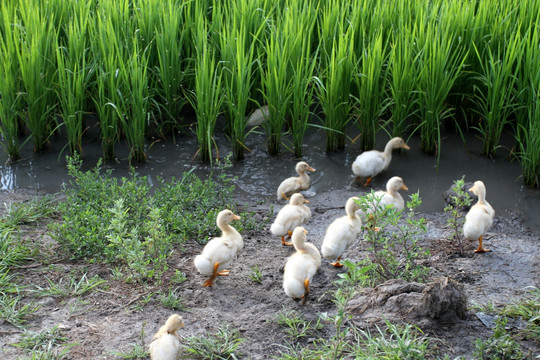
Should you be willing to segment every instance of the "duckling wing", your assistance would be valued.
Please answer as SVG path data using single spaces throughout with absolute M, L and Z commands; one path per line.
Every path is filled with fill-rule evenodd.
M 284 195 L 289 196 L 292 194 L 300 191 L 302 186 L 298 178 L 296 177 L 291 177 L 282 181 L 282 182 L 279 186 L 277 192 L 277 196 L 278 200 L 282 198 L 282 194 L 286 194 Z
M 286 205 L 281 209 L 272 225 L 270 230 L 273 235 L 280 236 L 286 235 L 288 231 L 292 231 L 295 227 L 301 225 L 305 218 L 306 214 L 302 207 L 297 205 Z
M 492 208 L 483 206 L 479 204 L 475 204 L 469 211 L 466 216 L 466 219 L 463 227 L 463 231 L 466 238 L 470 240 L 476 240 L 487 232 L 492 225 L 493 221 L 494 212 Z
M 333 221 L 327 229 L 321 248 L 321 252 L 324 257 L 330 260 L 335 260 L 345 252 L 352 244 L 356 239 L 361 231 L 361 220 L 352 221 L 348 216 L 344 216 Z

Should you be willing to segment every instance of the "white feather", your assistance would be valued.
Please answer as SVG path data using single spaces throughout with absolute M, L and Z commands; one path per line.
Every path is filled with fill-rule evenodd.
M 360 200 L 356 197 L 348 198 L 345 208 L 347 215 L 341 217 L 334 220 L 327 229 L 322 245 L 321 250 L 322 256 L 332 261 L 335 261 L 351 246 L 362 231 L 362 222 L 360 218 L 355 212 L 360 208 L 355 200 Z

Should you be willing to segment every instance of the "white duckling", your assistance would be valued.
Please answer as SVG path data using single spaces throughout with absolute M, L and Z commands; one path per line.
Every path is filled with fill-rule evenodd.
M 152 360 L 175 360 L 179 359 L 181 348 L 180 339 L 177 333 L 178 329 L 184 326 L 183 320 L 181 316 L 177 314 L 172 314 L 167 320 L 164 326 L 162 326 L 154 336 L 149 347 L 150 355 Z
M 403 182 L 402 178 L 395 176 L 388 180 L 386 187 L 386 191 L 377 191 L 373 194 L 375 199 L 380 199 L 378 203 L 378 207 L 385 207 L 389 205 L 393 206 L 398 212 L 404 209 L 404 201 L 398 190 L 408 190 L 407 186 Z
M 478 240 L 479 245 L 475 252 L 480 253 L 491 251 L 482 247 L 483 236 L 485 235 L 492 225 L 495 212 L 491 205 L 485 200 L 486 196 L 486 189 L 484 183 L 481 181 L 476 181 L 473 186 L 469 190 L 477 196 L 478 200 L 476 204 L 472 206 L 466 216 L 463 230 L 465 238 L 472 240 Z
M 333 221 L 327 229 L 322 245 L 321 250 L 322 256 L 333 262 L 330 264 L 336 267 L 342 267 L 343 265 L 339 262 L 343 253 L 350 247 L 362 231 L 362 221 L 356 212 L 360 208 L 357 201 L 361 200 L 357 197 L 352 197 L 347 200 L 345 207 L 346 215 L 338 218 Z
M 295 169 L 299 176 L 300 177 L 291 177 L 286 179 L 282 181 L 277 190 L 277 200 L 283 199 L 287 200 L 289 196 L 295 193 L 309 189 L 311 185 L 310 179 L 306 172 L 307 171 L 313 172 L 317 171 L 309 165 L 306 162 L 302 161 L 297 163 Z
M 269 118 L 270 115 L 268 105 L 265 105 L 255 110 L 249 117 L 247 121 L 247 126 L 252 127 L 260 125 Z
M 392 138 L 386 145 L 384 152 L 382 152 L 375 150 L 366 151 L 358 156 L 352 165 L 352 169 L 357 181 L 363 178 L 367 178 L 366 182 L 362 185 L 365 187 L 369 185 L 374 177 L 388 167 L 391 161 L 392 155 L 392 150 L 402 148 L 409 150 L 409 146 L 405 143 L 403 139 L 399 137 Z
M 284 270 L 283 287 L 287 296 L 297 299 L 302 298 L 302 305 L 304 305 L 309 295 L 309 287 L 313 277 L 321 265 L 321 256 L 317 248 L 313 244 L 305 243 L 307 231 L 302 227 L 296 227 L 293 232 L 292 239 L 296 252 L 288 258 Z
M 304 204 L 309 203 L 302 194 L 296 193 L 291 196 L 289 204 L 285 205 L 278 213 L 276 218 L 271 226 L 270 231 L 274 236 L 281 236 L 282 245 L 294 245 L 290 242 L 285 241 L 285 235 L 291 237 L 292 233 L 292 230 L 304 223 L 307 223 L 311 218 L 311 210 Z
M 217 225 L 222 231 L 221 237 L 214 238 L 207 243 L 203 250 L 202 254 L 195 256 L 194 263 L 198 271 L 203 275 L 210 276 L 205 282 L 203 286 L 208 287 L 213 285 L 213 281 L 219 276 L 225 276 L 229 275 L 229 270 L 226 270 L 231 264 L 236 257 L 238 251 L 243 250 L 244 242 L 242 236 L 235 228 L 229 225 L 231 221 L 241 219 L 231 211 L 226 209 L 219 213 L 216 221 Z

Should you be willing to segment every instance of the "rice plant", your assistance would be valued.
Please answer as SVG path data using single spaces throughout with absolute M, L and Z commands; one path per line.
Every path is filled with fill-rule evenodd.
M 415 94 L 418 84 L 418 72 L 414 69 L 416 68 L 419 54 L 415 54 L 413 45 L 414 39 L 409 29 L 403 29 L 393 33 L 391 49 L 388 61 L 389 65 L 388 86 L 392 101 L 390 105 L 391 117 L 389 122 L 392 126 L 391 133 L 393 137 L 398 136 L 403 137 L 408 127 L 408 121 L 417 110 L 415 105 L 417 100 Z
M 245 141 L 247 136 L 245 115 L 252 90 L 255 59 L 256 42 L 248 42 L 252 36 L 256 39 L 257 34 L 262 32 L 262 23 L 253 35 L 249 36 L 246 22 L 239 20 L 234 21 L 221 29 L 220 36 L 220 45 L 224 79 L 223 84 L 224 94 L 226 98 L 227 120 L 227 131 L 232 143 L 234 159 L 239 160 L 244 159 Z M 233 14 L 244 14 L 245 18 L 253 17 L 257 10 L 256 3 L 248 0 L 234 2 L 231 9 L 223 8 L 227 18 L 233 20 Z
M 96 22 L 92 24 L 91 48 L 92 53 L 98 55 L 100 60 L 96 67 L 96 90 L 93 98 L 100 123 L 100 134 L 104 161 L 111 161 L 114 157 L 114 146 L 120 135 L 120 128 L 123 116 L 127 114 L 126 86 L 123 81 L 124 77 L 120 76 L 120 69 L 126 62 L 128 50 L 123 42 L 122 33 L 130 31 L 123 26 L 128 18 L 129 10 L 129 5 L 127 1 L 119 1 L 116 5 L 109 0 L 100 4 L 100 10 L 96 17 Z M 110 12 L 112 16 L 106 16 Z M 117 11 L 113 11 L 117 7 Z
M 56 104 L 54 90 L 54 84 L 56 71 L 55 46 L 58 29 L 52 26 L 52 18 L 45 18 L 39 9 L 23 0 L 19 0 L 19 8 L 24 28 L 21 34 L 21 45 L 17 56 L 19 64 L 20 74 L 24 88 L 27 111 L 27 125 L 30 130 L 35 151 L 40 152 L 44 149 L 55 127 L 54 109 Z
M 318 99 L 323 111 L 323 116 L 322 123 L 326 133 L 326 151 L 332 151 L 344 149 L 345 143 L 345 132 L 347 124 L 350 122 L 350 114 L 351 104 L 350 100 L 353 70 L 354 65 L 354 53 L 351 47 L 353 40 L 352 31 L 350 27 L 348 29 L 342 28 L 346 25 L 341 24 L 342 27 L 336 32 L 340 34 L 336 39 L 329 54 L 321 54 L 322 57 L 328 57 L 325 61 L 328 65 L 326 68 L 321 70 L 321 77 L 316 77 L 317 91 Z
M 486 47 L 486 54 L 475 54 L 481 59 L 481 72 L 476 78 L 479 84 L 477 87 L 476 99 L 478 110 L 481 120 L 475 128 L 480 132 L 483 140 L 483 154 L 493 156 L 496 150 L 499 146 L 501 136 L 505 126 L 509 121 L 511 115 L 515 108 L 516 90 L 514 86 L 516 82 L 516 77 L 514 74 L 519 71 L 519 60 L 522 55 L 523 44 L 520 33 L 516 33 L 504 44 L 499 44 L 497 48 Z
M 263 122 L 263 126 L 267 134 L 267 148 L 270 155 L 275 155 L 279 154 L 283 132 L 283 127 L 285 123 L 285 118 L 288 112 L 291 95 L 291 89 L 290 85 L 291 79 L 288 73 L 288 68 L 290 53 L 290 45 L 292 40 L 284 33 L 280 29 L 280 25 L 274 23 L 271 27 L 271 33 L 265 44 L 265 48 L 266 63 L 260 67 L 261 75 L 261 90 L 266 103 L 269 109 L 269 118 Z
M 159 7 L 159 20 L 156 31 L 155 42 L 159 65 L 153 69 L 158 79 L 157 84 L 158 88 L 156 90 L 164 117 L 161 121 L 160 127 L 165 129 L 166 132 L 178 124 L 180 120 L 184 106 L 187 102 L 184 92 L 186 88 L 186 78 L 190 64 L 189 44 L 187 23 L 182 21 L 182 14 L 183 8 L 187 6 L 185 2 L 180 3 L 176 0 L 168 0 Z M 157 131 L 161 134 L 161 129 Z
M 517 122 L 516 136 L 519 150 L 518 155 L 522 168 L 522 172 L 525 184 L 532 187 L 540 187 L 540 52 L 537 51 L 537 45 L 540 39 L 540 29 L 536 26 L 531 26 L 525 37 L 524 49 L 522 59 L 521 73 L 518 79 L 518 87 L 520 91 L 518 96 L 520 105 L 516 114 Z
M 290 124 L 293 140 L 293 146 L 294 156 L 298 158 L 302 157 L 302 148 L 304 136 L 307 129 L 312 106 L 315 104 L 314 90 L 315 91 L 313 79 L 315 72 L 317 54 L 318 48 L 312 55 L 312 47 L 313 31 L 316 21 L 317 8 L 312 2 L 305 2 L 301 5 L 293 1 L 287 13 L 287 18 L 284 31 L 293 37 L 290 63 L 291 69 L 291 105 L 289 111 Z
M 197 117 L 196 134 L 199 145 L 198 153 L 202 161 L 207 162 L 212 160 L 212 145 L 214 142 L 214 132 L 217 118 L 220 113 L 224 98 L 221 89 L 222 76 L 221 69 L 217 66 L 215 56 L 204 34 L 207 34 L 207 26 L 205 18 L 199 17 L 197 25 L 198 27 L 199 37 L 196 41 L 196 51 L 197 49 L 195 72 L 195 88 L 192 96 L 189 100 L 194 108 Z
M 149 115 L 148 107 L 149 101 L 149 95 L 147 71 L 147 66 L 148 60 L 146 51 L 139 51 L 137 40 L 133 40 L 132 52 L 126 65 L 119 63 L 119 75 L 124 86 L 123 102 L 124 106 L 122 108 L 116 107 L 119 117 L 122 122 L 124 132 L 130 151 L 129 158 L 130 162 L 141 163 L 146 160 L 145 143 L 146 124 L 148 123 Z M 121 109 L 125 111 L 121 113 Z
M 19 103 L 20 98 L 18 94 L 19 82 L 19 67 L 16 59 L 19 52 L 19 27 L 11 24 L 17 24 L 18 20 L 15 17 L 13 9 L 9 7 L 3 2 L 0 9 L 2 16 L 1 21 L 3 21 L 2 28 L 3 36 L 0 36 L 0 134 L 3 139 L 3 145 L 12 160 L 19 158 L 20 146 L 18 138 L 20 130 L 19 121 Z
M 536 98 L 536 102 L 530 105 L 528 115 L 528 122 L 526 126 L 520 125 L 518 131 L 518 144 L 520 149 L 519 156 L 522 168 L 522 172 L 525 184 L 532 187 L 540 187 L 540 96 L 540 88 L 535 90 Z
M 89 81 L 89 68 L 87 65 L 87 38 L 88 12 L 85 11 L 72 18 L 66 27 L 67 41 L 68 42 L 65 46 L 57 42 L 56 51 L 56 55 L 58 70 L 58 84 L 57 93 L 60 104 L 64 124 L 67 133 L 69 149 L 71 154 L 77 152 L 82 153 L 83 118 L 86 92 Z
M 441 141 L 441 122 L 452 115 L 452 109 L 446 107 L 445 102 L 455 82 L 459 77 L 467 55 L 461 48 L 454 49 L 453 45 L 456 40 L 453 35 L 446 33 L 445 29 L 437 27 L 435 23 L 427 26 L 424 31 L 416 32 L 417 36 L 423 34 L 424 38 L 419 40 L 421 54 L 419 58 L 419 69 L 418 97 L 420 122 L 421 148 L 427 154 L 437 154 L 439 160 Z
M 386 64 L 388 56 L 386 49 L 388 44 L 383 41 L 383 33 L 381 28 L 372 39 L 367 40 L 363 47 L 362 56 L 356 68 L 357 75 L 354 78 L 358 95 L 354 100 L 355 113 L 358 117 L 357 124 L 360 129 L 362 137 L 361 149 L 366 150 L 375 148 L 375 139 L 377 131 L 379 127 L 379 120 L 389 103 L 386 94 L 386 84 L 388 73 L 388 68 Z

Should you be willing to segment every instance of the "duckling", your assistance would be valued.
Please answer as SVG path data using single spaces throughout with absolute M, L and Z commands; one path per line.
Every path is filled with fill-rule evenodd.
M 302 299 L 302 305 L 304 305 L 310 292 L 309 287 L 313 277 L 321 265 L 321 256 L 317 248 L 313 244 L 305 243 L 307 230 L 300 226 L 295 228 L 292 235 L 292 239 L 296 252 L 288 258 L 284 270 L 283 287 L 287 296 L 297 299 Z
M 270 229 L 271 233 L 276 236 L 281 236 L 282 245 L 292 245 L 292 243 L 285 240 L 285 236 L 291 237 L 293 229 L 301 224 L 306 223 L 311 219 L 311 211 L 305 204 L 310 202 L 305 199 L 303 195 L 299 193 L 296 193 L 291 196 L 289 204 L 285 205 L 279 212 Z
M 366 182 L 362 185 L 365 187 L 369 185 L 374 177 L 388 167 L 391 161 L 392 155 L 392 150 L 402 148 L 409 150 L 409 146 L 405 143 L 403 139 L 399 137 L 392 138 L 386 145 L 384 152 L 381 152 L 376 150 L 366 151 L 358 156 L 352 165 L 352 171 L 356 177 L 355 180 L 358 181 L 363 178 L 367 178 Z
M 479 245 L 475 252 L 480 253 L 491 251 L 484 248 L 482 243 L 484 235 L 485 235 L 492 225 L 495 212 L 491 205 L 485 200 L 486 196 L 486 189 L 484 183 L 481 181 L 476 181 L 473 186 L 469 190 L 477 196 L 478 200 L 476 204 L 472 206 L 466 216 L 466 219 L 463 227 L 463 231 L 466 238 L 470 240 L 478 240 Z
M 247 126 L 252 127 L 260 125 L 266 120 L 268 119 L 270 115 L 268 105 L 265 105 L 255 110 L 249 117 L 246 124 Z
M 356 212 L 360 208 L 357 201 L 361 200 L 357 197 L 352 197 L 347 200 L 345 207 L 346 215 L 338 218 L 333 221 L 327 229 L 322 245 L 321 250 L 322 256 L 332 261 L 335 260 L 330 264 L 336 267 L 341 267 L 344 265 L 339 262 L 343 253 L 349 248 L 362 231 L 362 221 Z
M 386 191 L 377 191 L 374 193 L 374 197 L 381 200 L 377 203 L 379 207 L 383 207 L 391 205 L 398 211 L 404 210 L 404 201 L 402 197 L 398 191 L 403 190 L 407 191 L 408 189 L 401 177 L 395 176 L 388 180 L 386 187 Z
M 218 215 L 216 221 L 217 225 L 222 231 L 221 237 L 214 238 L 207 243 L 203 250 L 202 254 L 195 256 L 194 263 L 198 271 L 203 275 L 210 276 L 204 283 L 205 288 L 213 285 L 214 280 L 219 276 L 225 276 L 229 275 L 229 270 L 223 270 L 230 266 L 236 257 L 238 251 L 243 250 L 244 242 L 241 234 L 233 227 L 229 223 L 234 220 L 240 220 L 240 217 L 236 215 L 231 211 L 227 209 L 221 211 Z
M 295 193 L 309 189 L 311 185 L 310 179 L 306 172 L 307 171 L 313 172 L 317 171 L 309 165 L 306 162 L 302 161 L 297 163 L 295 169 L 299 176 L 300 177 L 291 177 L 284 180 L 279 186 L 277 190 L 277 200 L 283 199 L 288 200 L 288 196 L 289 196 Z
M 172 314 L 167 320 L 164 326 L 162 326 L 154 336 L 149 347 L 150 355 L 152 360 L 176 360 L 179 358 L 181 349 L 180 339 L 177 333 L 178 329 L 184 326 L 183 319 L 179 314 Z

